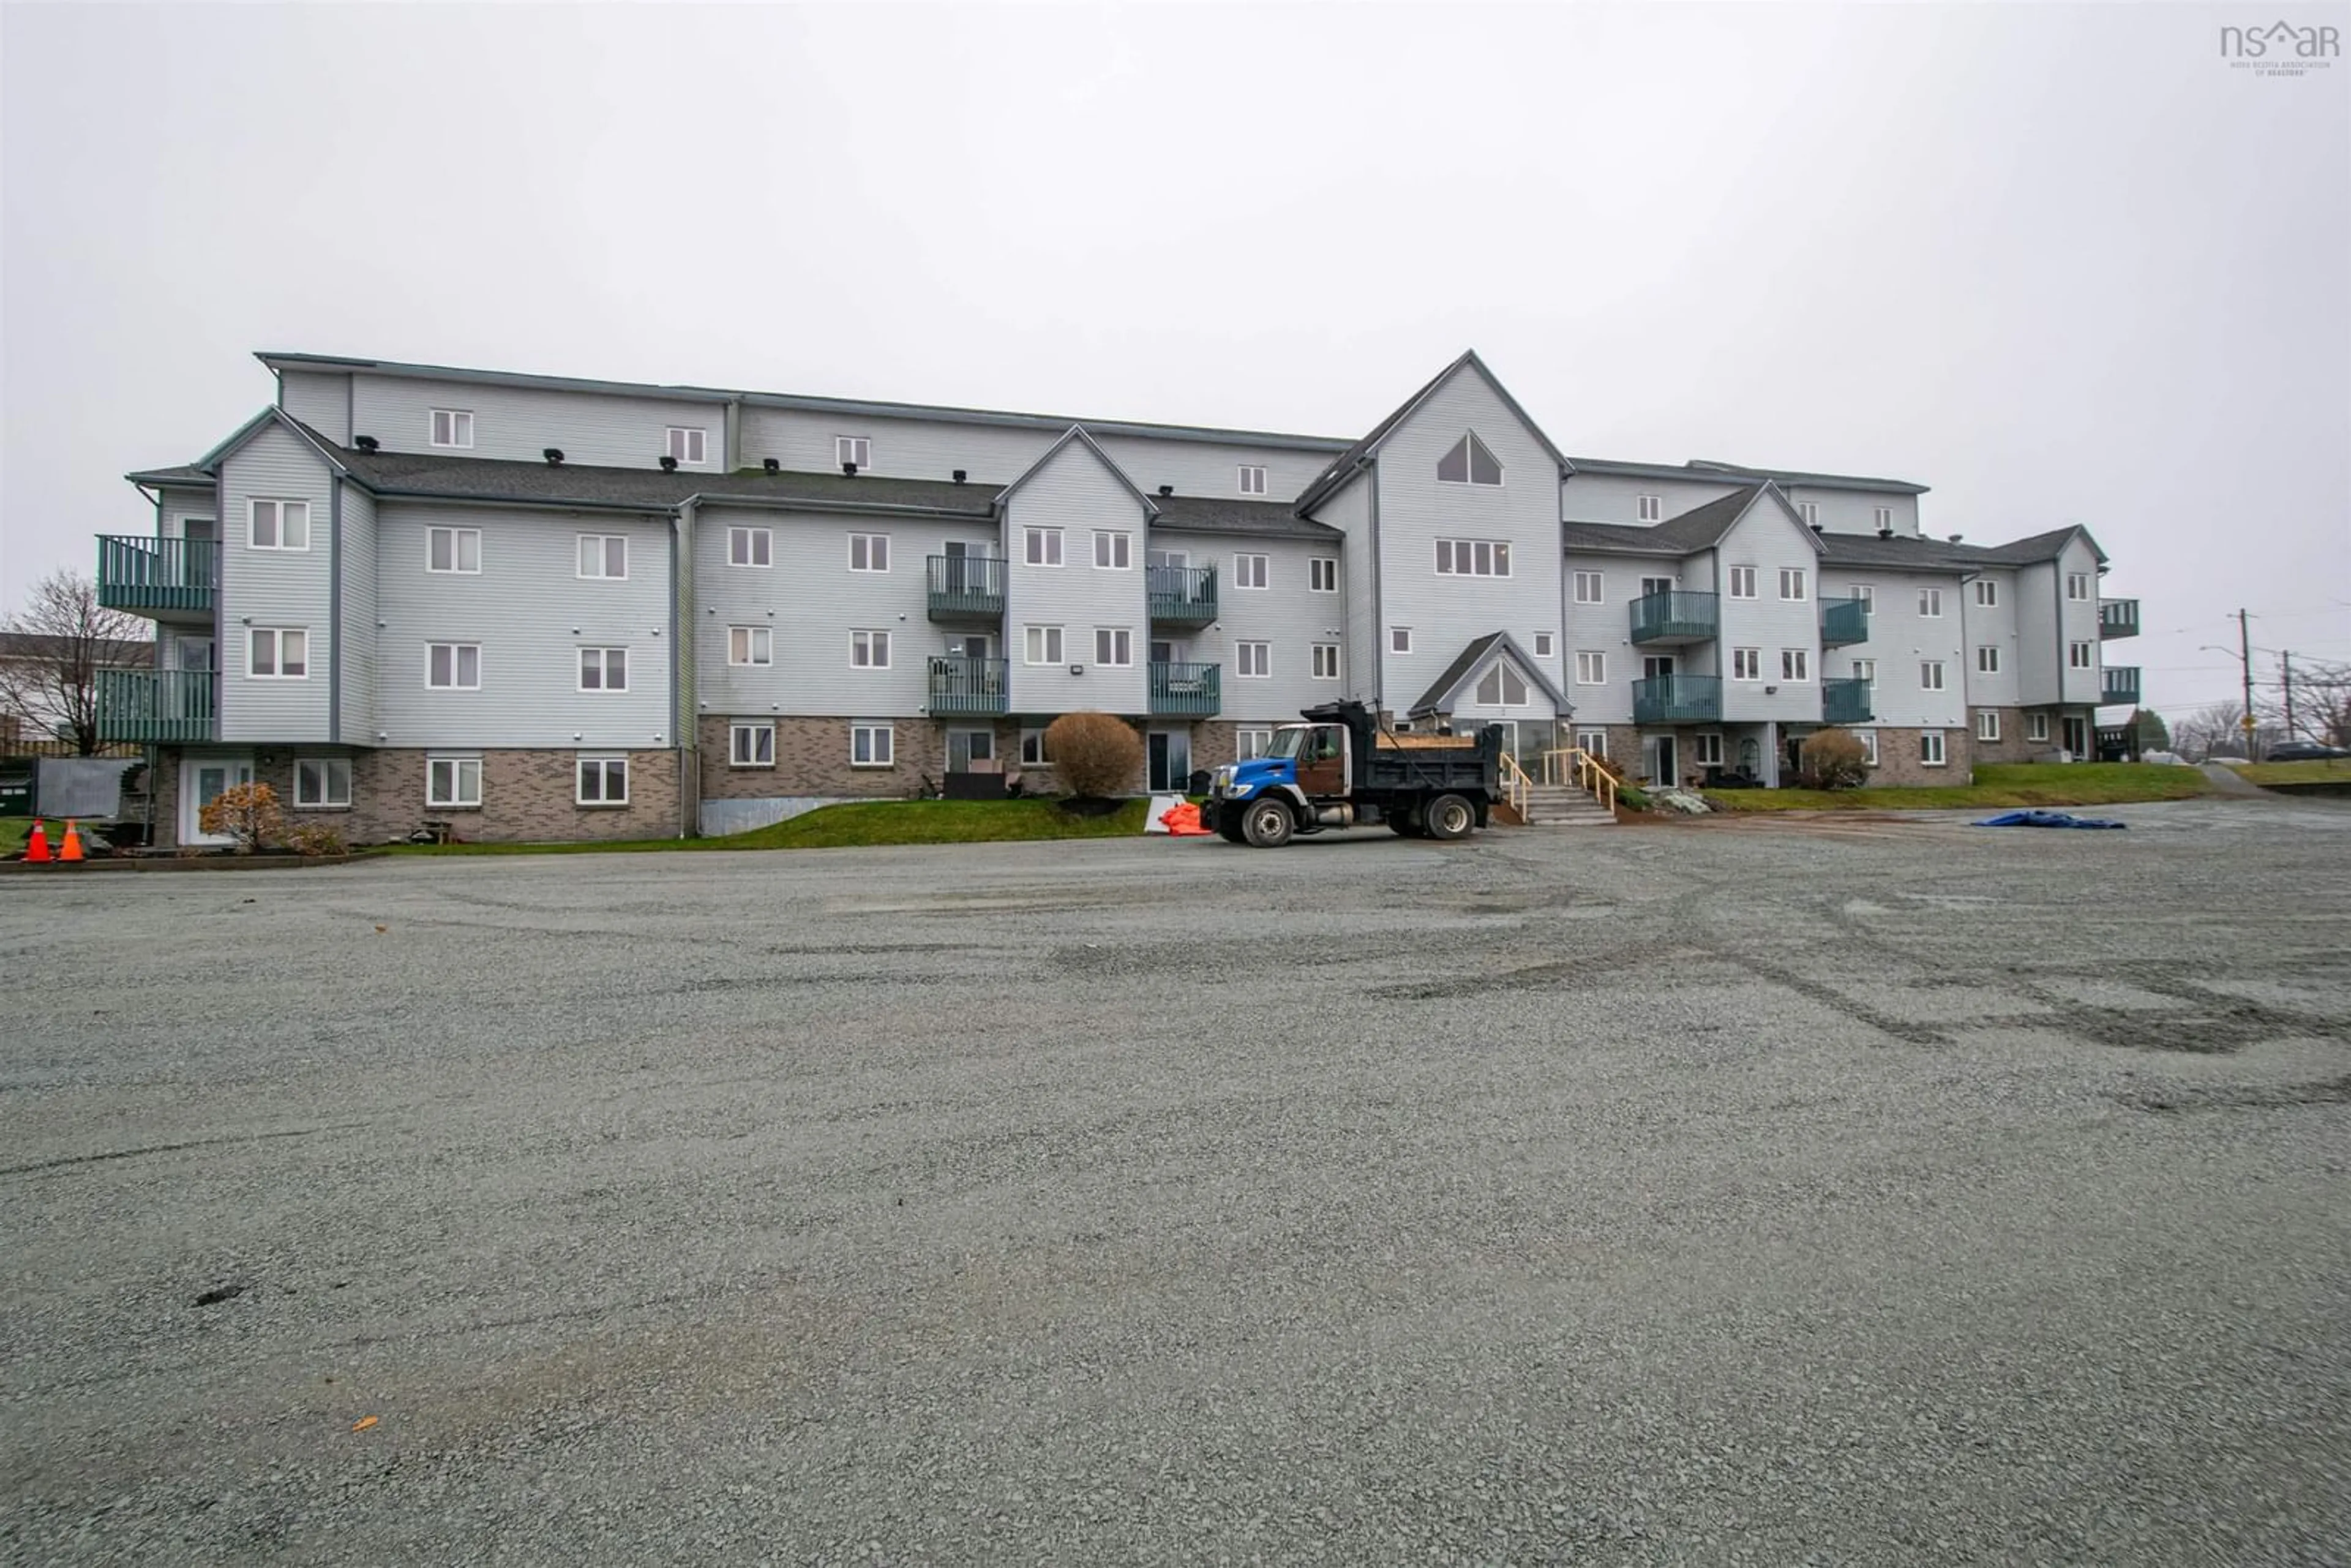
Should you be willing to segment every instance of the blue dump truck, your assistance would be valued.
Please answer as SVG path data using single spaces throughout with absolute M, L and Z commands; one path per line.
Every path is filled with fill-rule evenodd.
M 1295 836 L 1382 822 L 1400 835 L 1453 841 L 1487 825 L 1491 804 L 1499 795 L 1501 729 L 1489 726 L 1471 736 L 1401 734 L 1382 730 L 1374 713 L 1353 701 L 1302 710 L 1305 723 L 1276 729 L 1267 755 L 1217 768 L 1202 812 L 1203 824 L 1232 842 L 1275 848 Z

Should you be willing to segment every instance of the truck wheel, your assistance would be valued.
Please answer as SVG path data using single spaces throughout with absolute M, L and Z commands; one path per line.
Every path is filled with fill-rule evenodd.
M 1240 824 L 1235 821 L 1230 812 L 1220 817 L 1215 831 L 1228 841 L 1236 844 L 1246 844 L 1248 841 Z
M 1242 817 L 1242 829 L 1248 843 L 1255 847 L 1281 847 L 1290 839 L 1294 824 L 1288 806 L 1278 799 L 1267 799 L 1249 803 Z
M 1457 794 L 1446 794 L 1429 803 L 1425 814 L 1427 836 L 1437 840 L 1449 841 L 1466 838 L 1475 827 L 1475 811 L 1469 801 Z

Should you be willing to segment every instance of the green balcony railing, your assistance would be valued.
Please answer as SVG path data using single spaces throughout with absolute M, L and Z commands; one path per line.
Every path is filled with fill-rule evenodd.
M 2138 667 L 2106 665 L 2103 672 L 2101 706 L 2138 705 L 2141 699 L 2141 672 Z
M 1220 710 L 1220 665 L 1210 664 L 1152 662 L 1148 666 L 1150 715 L 1165 716 L 1212 716 Z
M 928 614 L 933 619 L 999 618 L 1005 612 L 1008 562 L 1000 558 L 938 555 L 926 558 Z
M 1824 598 L 1820 601 L 1820 641 L 1823 649 L 1868 642 L 1870 620 L 1865 601 L 1855 598 Z
M 1639 724 L 1718 723 L 1721 716 L 1721 681 L 1719 677 L 1677 674 L 1645 678 L 1633 683 L 1635 719 Z
M 211 672 L 102 670 L 98 672 L 98 731 L 102 741 L 172 744 L 210 741 L 216 737 L 215 675 Z
M 1823 722 L 1832 725 L 1851 725 L 1867 723 L 1873 718 L 1871 683 L 1864 678 L 1836 678 L 1823 681 Z
M 1712 640 L 1717 634 L 1719 613 L 1717 595 L 1708 591 L 1660 591 L 1641 596 L 1630 602 L 1631 641 L 1635 643 L 1685 643 Z
M 209 614 L 214 608 L 219 548 L 214 540 L 154 537 L 100 536 L 97 587 L 101 606 L 131 612 L 181 612 Z
M 2099 633 L 2103 639 L 2135 637 L 2140 633 L 2139 601 L 2135 599 L 2100 599 L 2098 606 Z
M 1212 567 L 1153 567 L 1146 570 L 1146 585 L 1151 620 L 1160 622 L 1204 624 L 1217 618 L 1217 586 L 1216 568 Z
M 1002 715 L 1008 711 L 1008 664 L 1006 660 L 939 655 L 928 661 L 927 706 L 934 716 L 965 716 Z

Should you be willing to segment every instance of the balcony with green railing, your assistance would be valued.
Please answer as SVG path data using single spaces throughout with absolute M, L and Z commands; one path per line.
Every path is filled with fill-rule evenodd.
M 2139 667 L 2106 665 L 2103 672 L 2101 706 L 2139 705 L 2141 698 L 2141 672 Z
M 1868 640 L 1870 621 L 1866 601 L 1857 598 L 1824 598 L 1820 601 L 1820 642 L 1824 649 L 1864 643 Z
M 101 670 L 98 673 L 98 733 L 102 741 L 152 744 L 184 744 L 213 740 L 216 734 L 215 674 L 199 671 Z
M 141 614 L 209 616 L 214 606 L 218 550 L 216 541 L 164 537 L 100 536 L 97 585 L 99 602 L 105 608 Z
M 2098 614 L 2100 635 L 2102 639 L 2134 637 L 2140 633 L 2139 601 L 2135 599 L 2101 599 L 2098 603 Z
M 1719 617 L 1718 596 L 1712 592 L 1674 591 L 1653 591 L 1630 601 L 1631 641 L 1636 644 L 1665 645 L 1687 644 L 1712 640 L 1717 634 Z
M 1719 677 L 1677 674 L 1647 677 L 1633 684 L 1635 722 L 1646 725 L 1669 725 L 1720 722 L 1722 682 Z
M 1867 723 L 1874 717 L 1871 682 L 1863 678 L 1838 678 L 1823 680 L 1823 722 L 1832 725 L 1852 725 Z
M 1214 716 L 1220 709 L 1220 665 L 1210 664 L 1152 662 L 1148 666 L 1149 712 L 1154 716 Z
M 1006 660 L 938 655 L 929 660 L 927 676 L 927 707 L 933 716 L 981 716 L 1003 715 L 1008 711 L 1008 667 Z
M 1000 619 L 1005 611 L 1008 563 L 1004 559 L 969 555 L 958 556 L 938 555 L 926 558 L 928 617 L 933 620 Z
M 1218 610 L 1217 570 L 1212 567 L 1151 567 L 1145 571 L 1150 619 L 1160 623 L 1199 625 L 1217 620 Z

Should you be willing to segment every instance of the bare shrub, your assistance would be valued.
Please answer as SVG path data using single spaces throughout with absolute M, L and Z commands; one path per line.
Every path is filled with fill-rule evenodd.
M 1867 781 L 1866 756 L 1859 740 L 1845 729 L 1827 728 L 1816 732 L 1803 741 L 1801 752 L 1801 781 L 1804 787 L 1830 790 L 1856 788 Z
M 1132 788 L 1143 767 L 1145 753 L 1142 739 L 1133 727 L 1113 716 L 1097 712 L 1076 712 L 1057 717 L 1046 730 L 1045 747 L 1061 783 L 1077 798 L 1104 799 L 1123 794 Z
M 251 853 L 274 842 L 282 831 L 283 819 L 276 794 L 267 784 L 255 782 L 231 788 L 199 810 L 199 827 L 206 834 L 232 836 L 238 853 Z
M 342 832 L 329 823 L 309 822 L 293 828 L 285 836 L 285 846 L 306 857 L 338 856 L 349 853 L 349 845 Z

